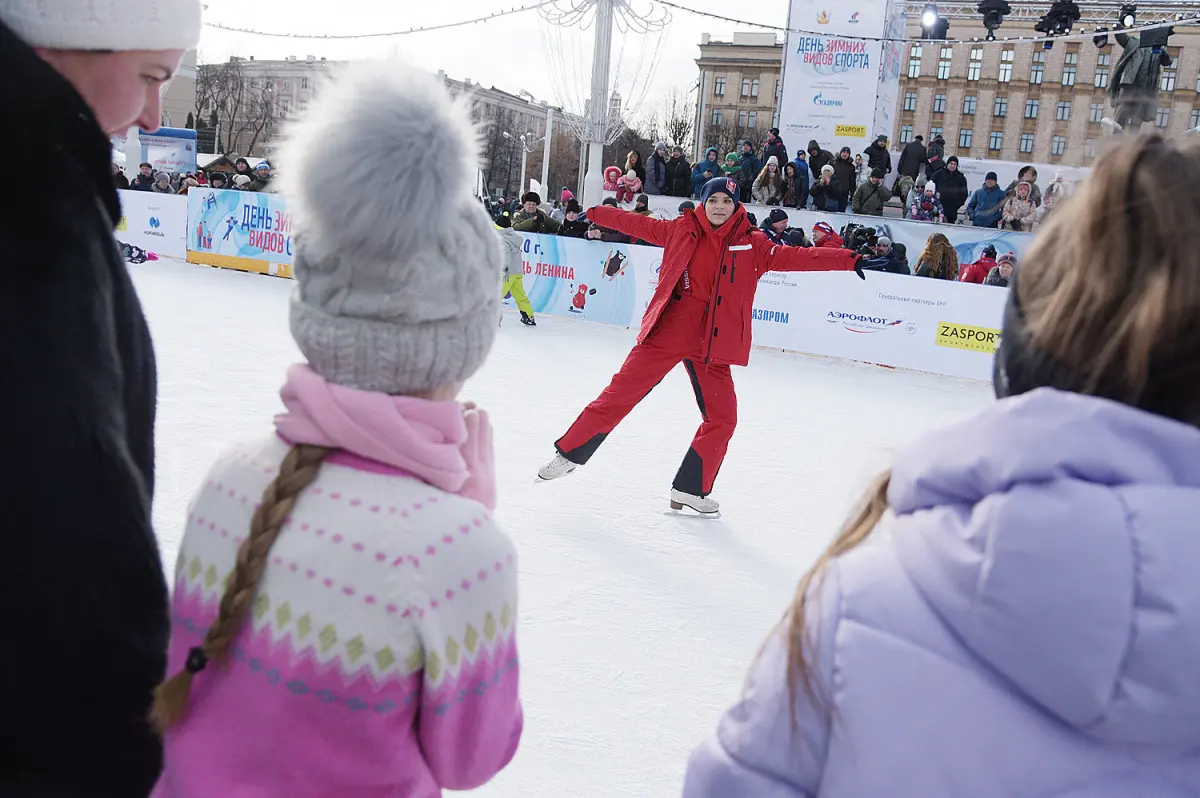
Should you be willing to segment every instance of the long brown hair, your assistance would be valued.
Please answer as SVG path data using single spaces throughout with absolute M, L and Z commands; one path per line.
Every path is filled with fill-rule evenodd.
M 1200 395 L 1193 389 L 1200 356 L 1200 326 L 1194 322 L 1200 301 L 1200 256 L 1187 235 L 1200 225 L 1200 139 L 1166 141 L 1156 134 L 1126 137 L 1097 162 L 1091 174 L 1049 219 L 1022 260 L 1016 289 L 1030 343 L 1073 374 L 1077 393 L 1094 395 L 1103 388 L 1106 397 L 1194 425 L 1200 425 Z M 785 620 L 789 642 L 788 684 L 794 722 L 797 693 L 802 688 L 819 709 L 827 709 L 819 695 L 810 663 L 813 642 L 805 618 L 808 605 L 818 597 L 829 563 L 867 540 L 886 513 L 890 474 L 883 474 L 868 491 L 846 526 L 802 579 Z
M 292 448 L 285 457 L 279 473 L 268 485 L 251 521 L 250 533 L 237 552 L 236 564 L 220 601 L 218 615 L 208 630 L 201 645 L 189 653 L 187 666 L 156 687 L 150 720 L 160 732 L 165 732 L 185 715 L 193 677 L 211 660 L 223 665 L 252 605 L 271 550 L 300 493 L 314 481 L 324 460 L 332 450 L 322 447 L 299 445 Z
M 959 264 L 956 251 L 946 236 L 941 233 L 933 233 L 928 239 L 925 247 L 918 259 L 918 264 L 923 262 L 929 266 L 930 276 L 938 279 L 953 280 L 957 279 Z

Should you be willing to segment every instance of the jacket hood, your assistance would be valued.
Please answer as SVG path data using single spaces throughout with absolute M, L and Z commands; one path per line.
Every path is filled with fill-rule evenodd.
M 710 155 L 719 157 L 719 149 L 716 147 L 709 147 L 706 151 L 705 159 L 708 160 Z
M 820 146 L 816 139 L 809 141 L 806 150 L 811 153 L 814 150 L 820 150 Z
M 1104 399 L 1043 388 L 997 402 L 978 415 L 919 439 L 897 455 L 888 498 L 896 516 L 890 537 L 905 570 L 927 602 L 962 644 L 1028 699 L 1083 734 L 1114 743 L 1188 747 L 1200 745 L 1200 684 L 1194 665 L 1200 661 L 1200 541 L 1194 520 L 1200 516 L 1200 429 Z

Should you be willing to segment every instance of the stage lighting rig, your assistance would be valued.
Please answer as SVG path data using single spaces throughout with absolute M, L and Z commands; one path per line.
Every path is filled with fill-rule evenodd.
M 986 41 L 995 41 L 995 32 L 1001 25 L 1005 16 L 1011 13 L 1011 7 L 1006 0 L 982 0 L 976 9 L 983 17 L 983 24 L 987 31 Z
M 935 4 L 927 4 L 924 8 L 921 19 L 922 33 L 922 39 L 933 40 L 944 40 L 948 39 L 949 20 L 941 16 Z

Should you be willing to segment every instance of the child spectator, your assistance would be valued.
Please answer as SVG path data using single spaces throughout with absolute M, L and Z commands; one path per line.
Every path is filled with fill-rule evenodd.
M 190 507 L 176 570 L 168 678 L 157 690 L 153 718 L 164 734 L 164 767 L 153 798 L 234 795 L 438 796 L 443 789 L 471 790 L 485 783 L 512 760 L 522 731 L 515 638 L 516 570 L 514 546 L 492 519 L 495 491 L 491 430 L 485 412 L 455 399 L 464 382 L 482 365 L 497 333 L 501 244 L 486 213 L 470 193 L 477 160 L 469 106 L 453 104 L 438 81 L 394 62 L 363 62 L 344 69 L 317 97 L 287 143 L 285 189 L 297 233 L 290 329 L 308 363 L 290 367 L 281 394 L 285 409 L 266 438 L 236 447 L 217 460 Z M 411 170 L 434 136 L 446 144 L 442 156 Z
M 731 152 L 726 155 L 724 163 L 721 168 L 722 176 L 737 180 L 741 169 L 737 152 Z
M 618 180 L 623 176 L 620 168 L 614 165 L 605 168 L 604 173 L 605 181 L 603 185 L 603 190 L 616 192 L 619 188 Z
M 511 295 L 518 308 L 522 324 L 529 326 L 536 326 L 533 307 L 523 288 L 525 237 L 511 227 L 511 219 L 505 212 L 495 223 L 504 247 L 503 276 L 500 294 L 501 298 Z
M 632 202 L 637 194 L 641 192 L 642 188 L 642 182 L 639 178 L 634 170 L 630 169 L 621 177 L 617 181 L 617 189 L 616 198 L 619 203 Z
M 1032 185 L 1026 182 L 1018 183 L 1015 194 L 1006 201 L 1002 217 L 1002 228 L 1028 232 L 1032 230 L 1033 221 L 1037 208 L 1032 198 Z
M 752 192 L 755 203 L 766 205 L 779 205 L 782 200 L 784 191 L 782 174 L 779 169 L 779 164 L 776 156 L 771 156 L 759 174 L 754 182 Z
M 910 192 L 912 198 L 909 207 L 908 218 L 915 221 L 938 222 L 944 222 L 945 218 L 942 206 L 936 192 L 936 187 L 932 179 L 926 182 L 924 190 L 920 192 Z

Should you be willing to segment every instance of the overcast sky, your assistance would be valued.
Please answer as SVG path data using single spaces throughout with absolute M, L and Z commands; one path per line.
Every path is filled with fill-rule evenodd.
M 231 55 L 268 59 L 312 55 L 332 60 L 399 55 L 432 71 L 441 69 L 455 79 L 468 79 L 515 93 L 523 89 L 558 106 L 565 103 L 558 93 L 567 93 L 566 106 L 585 96 L 590 73 L 592 30 L 546 33 L 535 9 L 480 24 L 442 31 L 376 39 L 341 41 L 272 38 L 232 33 L 205 27 L 200 46 L 200 62 L 224 61 Z M 416 0 L 340 0 L 334 3 L 309 0 L 207 0 L 206 20 L 229 26 L 274 32 L 340 34 L 391 31 L 474 18 L 503 9 L 526 4 L 530 0 L 457 0 L 451 4 Z M 672 88 L 690 88 L 697 80 L 696 60 L 701 33 L 727 39 L 736 30 L 761 30 L 674 10 L 648 91 L 652 97 Z M 785 26 L 788 0 L 680 0 L 681 4 L 727 16 Z M 614 59 L 620 56 L 618 88 L 636 90 L 645 79 L 650 53 L 639 63 L 645 39 L 631 36 L 614 44 Z M 568 55 L 557 89 L 548 72 L 559 49 Z M 635 4 L 646 8 L 650 0 L 635 0 Z M 647 98 L 643 110 L 653 105 Z M 631 85 L 636 74 L 638 86 Z

